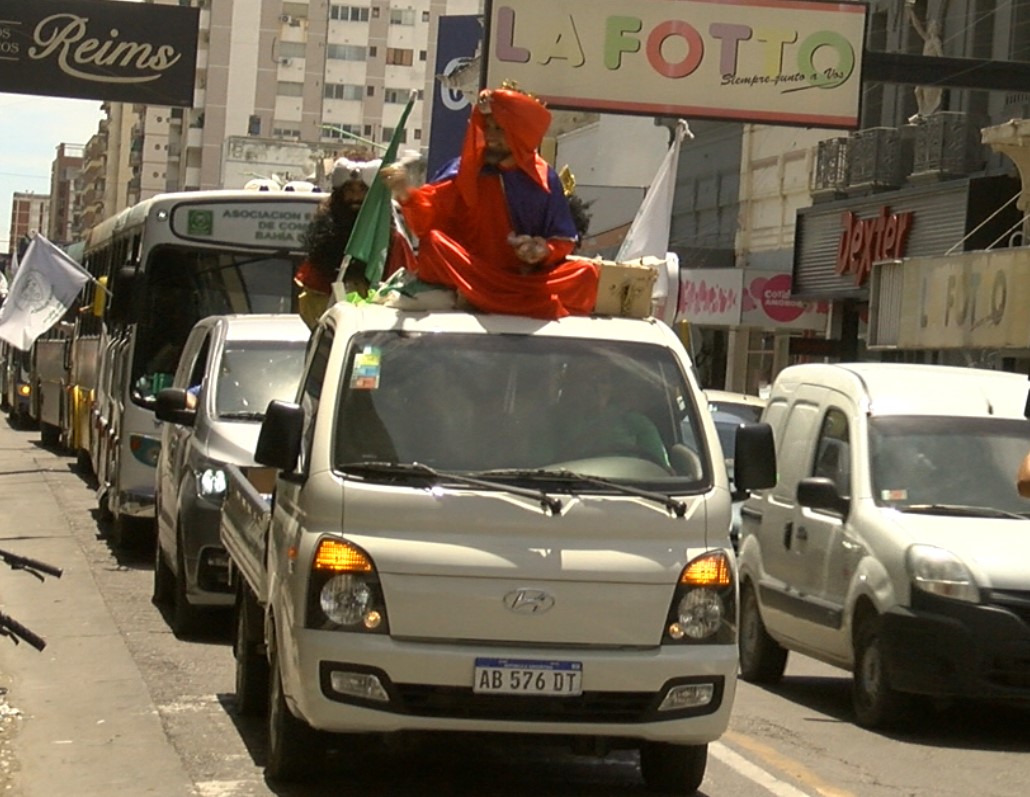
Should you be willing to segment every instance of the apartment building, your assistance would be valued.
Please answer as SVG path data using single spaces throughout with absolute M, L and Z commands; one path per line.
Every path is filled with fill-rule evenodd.
M 72 242 L 77 236 L 77 184 L 83 164 L 84 145 L 61 143 L 56 147 L 56 155 L 51 167 L 49 224 L 45 234 L 49 240 L 62 245 Z
M 33 192 L 14 192 L 12 196 L 11 218 L 9 233 L 9 254 L 15 253 L 20 242 L 27 238 L 30 233 L 41 232 L 45 234 L 49 227 L 50 209 L 50 196 Z

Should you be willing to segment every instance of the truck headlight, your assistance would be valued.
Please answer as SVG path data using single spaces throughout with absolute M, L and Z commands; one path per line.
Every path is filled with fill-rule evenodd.
M 973 603 L 981 603 L 980 591 L 968 567 L 954 553 L 935 546 L 919 544 L 910 546 L 906 554 L 906 563 L 913 586 L 926 592 L 942 597 Z
M 387 614 L 377 573 L 371 558 L 360 548 L 342 539 L 327 537 L 319 541 L 311 567 L 308 588 L 306 627 L 372 633 L 388 633 Z
M 663 637 L 663 643 L 685 643 L 734 644 L 736 640 L 736 578 L 732 559 L 722 550 L 707 553 L 689 562 L 681 573 L 670 609 Z

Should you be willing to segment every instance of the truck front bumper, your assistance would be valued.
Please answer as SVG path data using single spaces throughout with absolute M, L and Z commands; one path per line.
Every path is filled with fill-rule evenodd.
M 737 653 L 735 645 L 666 646 L 639 650 L 570 648 L 566 650 L 403 641 L 379 635 L 300 629 L 293 644 L 279 647 L 287 698 L 297 714 L 315 728 L 331 732 L 460 731 L 603 737 L 700 745 L 718 739 L 727 728 L 736 687 Z M 477 694 L 472 690 L 476 658 L 579 662 L 582 666 L 582 696 L 554 696 Z M 373 675 L 388 699 L 368 699 L 338 686 L 352 680 Z M 705 703 L 676 709 L 660 708 L 670 691 L 695 693 L 693 686 L 711 695 Z

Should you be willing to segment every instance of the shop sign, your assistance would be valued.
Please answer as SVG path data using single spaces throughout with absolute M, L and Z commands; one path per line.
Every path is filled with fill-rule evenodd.
M 905 261 L 903 273 L 903 296 L 897 345 L 902 348 L 1030 348 L 1030 324 L 1027 313 L 1030 306 L 1030 264 L 1025 249 L 1003 249 L 937 258 L 910 259 Z
M 0 0 L 0 92 L 186 107 L 193 105 L 196 66 L 199 8 L 101 0 Z
M 731 3 L 696 0 L 486 0 L 487 44 L 484 84 L 492 87 L 510 79 L 555 107 L 654 116 L 677 116 L 852 129 L 857 128 L 868 4 L 798 0 L 735 0 Z
M 751 326 L 763 328 L 826 331 L 828 308 L 827 302 L 813 302 L 799 301 L 791 298 L 791 273 L 785 272 L 732 268 L 728 269 L 698 269 L 682 271 L 680 275 L 680 296 L 678 318 L 695 324 L 709 326 Z
M 863 219 L 851 211 L 842 212 L 841 220 L 843 229 L 840 237 L 835 271 L 840 275 L 853 275 L 856 287 L 864 285 L 867 281 L 874 262 L 901 259 L 904 255 L 910 230 L 914 221 L 913 212 L 891 213 L 889 206 L 883 206 L 875 217 Z

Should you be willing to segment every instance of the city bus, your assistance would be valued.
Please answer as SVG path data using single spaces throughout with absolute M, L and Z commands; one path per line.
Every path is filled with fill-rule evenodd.
M 71 427 L 65 437 L 73 448 L 88 448 L 89 463 L 96 477 L 99 513 L 112 522 L 112 542 L 119 547 L 152 538 L 155 503 L 155 468 L 160 446 L 160 423 L 154 415 L 156 394 L 171 382 L 181 350 L 194 323 L 214 314 L 297 312 L 297 292 L 293 276 L 303 256 L 300 240 L 323 194 L 217 190 L 163 194 L 144 201 L 94 226 L 86 237 L 84 264 L 96 280 L 83 296 L 83 305 L 93 311 L 79 314 L 71 346 Z

